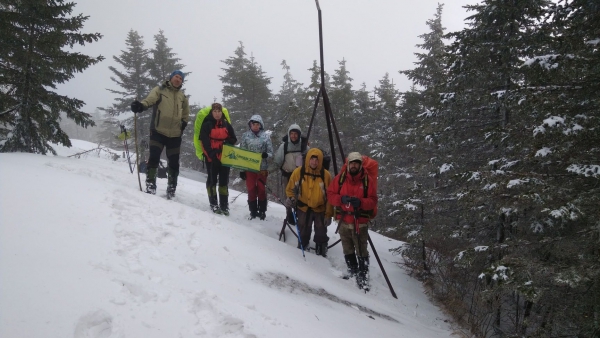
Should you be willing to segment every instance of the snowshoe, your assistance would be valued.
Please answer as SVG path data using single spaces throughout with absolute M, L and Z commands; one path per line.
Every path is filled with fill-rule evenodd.
M 229 209 L 221 209 L 221 213 L 226 216 L 229 216 L 230 214 Z
M 348 254 L 350 255 L 345 255 L 345 259 L 347 266 L 347 272 L 341 277 L 344 279 L 349 279 L 353 278 L 357 275 L 358 271 L 358 263 L 357 259 L 356 254 Z
M 167 188 L 167 199 L 169 199 L 169 200 L 175 197 L 175 192 L 176 188 L 175 186 L 169 185 Z
M 370 289 L 369 276 L 369 257 L 358 257 L 359 266 L 358 270 L 358 274 L 356 276 L 356 281 L 358 288 L 363 290 L 367 293 Z
M 156 193 L 156 184 L 150 183 L 146 183 L 146 190 L 145 192 L 149 194 L 155 195 Z
M 210 207 L 213 213 L 218 214 L 222 214 L 222 210 L 220 209 L 218 205 L 211 205 Z

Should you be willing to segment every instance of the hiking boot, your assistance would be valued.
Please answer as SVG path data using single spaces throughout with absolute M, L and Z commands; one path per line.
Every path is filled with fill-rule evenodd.
M 327 243 L 316 243 L 315 253 L 318 255 L 322 256 L 325 258 L 327 257 L 328 245 Z
M 310 252 L 310 247 L 311 246 L 307 245 L 303 247 L 304 251 L 306 252 Z M 298 241 L 297 248 L 298 249 L 302 249 L 301 247 L 301 243 L 299 242 Z
M 147 168 L 146 179 L 145 181 L 146 185 L 146 193 L 151 194 L 156 194 L 156 184 L 157 168 Z
M 156 193 L 156 184 L 151 183 L 147 182 L 146 183 L 146 190 L 145 192 L 149 194 L 155 195 Z
M 250 212 L 250 217 L 249 215 L 248 219 L 251 220 L 255 218 L 258 217 L 258 208 L 257 201 L 255 200 L 253 201 L 248 201 L 249 208 Z
M 358 257 L 358 272 L 356 276 L 356 282 L 358 287 L 363 290 L 368 291 L 369 291 L 370 287 L 369 278 L 369 258 L 368 256 L 366 257 Z
M 258 204 L 258 216 L 260 219 L 261 220 L 265 220 L 266 216 L 267 204 L 267 200 L 259 200 L 257 204 Z
M 167 198 L 170 199 L 174 198 L 175 196 L 176 186 L 174 185 L 169 184 L 167 187 Z
M 344 279 L 348 279 L 352 278 L 356 276 L 358 272 L 358 263 L 357 259 L 356 254 L 352 253 L 354 254 L 345 255 L 345 259 L 347 266 L 347 272 L 343 277 Z
M 219 194 L 220 208 L 223 214 L 227 216 L 229 216 L 228 199 L 228 195 L 225 195 Z
M 219 206 L 215 204 L 211 204 L 210 207 L 213 213 L 218 214 L 222 214 L 222 211 Z

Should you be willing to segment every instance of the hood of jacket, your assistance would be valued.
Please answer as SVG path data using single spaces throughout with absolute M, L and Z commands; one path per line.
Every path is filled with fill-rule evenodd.
M 317 148 L 312 148 L 308 150 L 306 155 L 304 164 L 306 171 L 310 171 L 314 169 L 312 169 L 309 164 L 310 160 L 313 156 L 317 156 L 318 160 L 318 164 L 316 169 L 313 171 L 320 172 L 321 169 L 323 165 L 323 154 L 321 150 Z
M 252 121 L 256 121 L 260 123 L 260 129 L 258 130 L 264 130 L 264 124 L 261 116 L 257 114 L 253 115 L 252 115 L 250 119 L 248 121 L 248 127 L 251 128 L 251 124 L 249 123 Z

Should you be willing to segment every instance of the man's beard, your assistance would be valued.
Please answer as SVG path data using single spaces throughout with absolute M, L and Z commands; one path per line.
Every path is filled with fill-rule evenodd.
M 359 170 L 358 168 L 350 168 L 349 171 L 350 174 L 354 176 L 354 175 L 358 174 Z

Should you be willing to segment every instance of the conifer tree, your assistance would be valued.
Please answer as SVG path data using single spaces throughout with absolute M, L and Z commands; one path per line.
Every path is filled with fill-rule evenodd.
M 120 56 L 113 56 L 113 60 L 125 70 L 120 70 L 113 66 L 109 66 L 109 70 L 115 75 L 109 78 L 121 88 L 117 89 L 106 89 L 111 93 L 119 95 L 111 107 L 102 109 L 113 115 L 119 115 L 130 111 L 131 101 L 144 99 L 155 83 L 149 74 L 148 63 L 148 50 L 144 48 L 144 44 L 143 37 L 139 35 L 137 31 L 131 30 L 127 34 L 126 43 L 127 50 L 122 50 Z
M 106 108 L 98 108 L 113 116 L 117 116 L 123 114 L 131 114 L 130 105 L 135 100 L 141 100 L 145 98 L 155 84 L 149 73 L 148 63 L 149 59 L 149 52 L 144 46 L 143 37 L 139 35 L 137 31 L 130 30 L 125 41 L 126 49 L 121 51 L 120 56 L 113 56 L 113 59 L 120 67 L 109 66 L 109 70 L 114 74 L 109 78 L 118 85 L 119 89 L 106 89 L 110 92 L 117 95 L 112 105 Z M 151 114 L 138 114 L 137 127 L 138 139 L 143 140 L 147 138 L 149 134 L 149 125 L 151 118 Z M 120 129 L 119 125 L 111 125 L 119 120 L 111 119 L 105 119 L 105 126 L 118 132 Z M 133 114 L 124 124 L 129 130 L 133 130 Z
M 293 123 L 297 123 L 305 132 L 308 125 L 308 118 L 306 113 L 310 107 L 304 99 L 305 95 L 303 91 L 302 84 L 295 80 L 290 72 L 290 68 L 284 59 L 281 63 L 282 68 L 285 72 L 284 76 L 284 80 L 281 86 L 279 93 L 275 95 L 274 103 L 275 107 L 272 119 L 273 128 L 276 135 L 274 141 L 277 141 L 287 134 L 288 127 Z
M 272 80 L 262 71 L 262 67 L 258 65 L 253 57 L 248 58 L 241 41 L 240 46 L 234 51 L 235 56 L 222 61 L 228 67 L 222 68 L 225 74 L 220 77 L 223 86 L 222 90 L 224 106 L 230 110 L 231 114 L 238 114 L 237 119 L 247 120 L 254 114 L 260 114 L 264 119 L 268 119 L 272 105 L 271 91 L 268 86 Z
M 154 35 L 155 47 L 149 51 L 146 67 L 147 67 L 149 76 L 154 86 L 161 85 L 166 80 L 168 80 L 169 75 L 175 70 L 181 70 L 186 66 L 180 63 L 181 59 L 176 57 L 177 54 L 172 52 L 172 48 L 167 45 L 168 40 L 164 34 L 163 30 L 159 30 L 158 34 Z M 187 81 L 189 73 L 185 73 L 185 77 Z
M 58 94 L 54 91 L 57 84 L 62 84 L 73 78 L 75 74 L 103 60 L 103 56 L 93 57 L 67 50 L 77 45 L 83 45 L 97 41 L 103 36 L 98 33 L 80 33 L 88 17 L 81 15 L 71 16 L 75 4 L 59 0 L 52 1 L 38 0 L 11 1 L 2 0 L 0 4 L 0 38 L 3 44 L 0 53 L 0 111 L 12 108 L 12 112 L 5 114 L 0 121 L 0 151 L 5 152 L 19 151 L 45 154 L 49 151 L 55 154 L 54 150 L 49 143 L 57 143 L 67 146 L 71 145 L 69 138 L 59 125 L 60 114 L 65 113 L 67 118 L 74 120 L 79 126 L 86 127 L 95 125 L 90 115 L 80 110 L 84 105 L 83 101 Z
M 397 224 L 404 224 L 403 229 L 397 229 L 402 233 L 412 233 L 409 241 L 412 245 L 404 253 L 413 260 L 425 265 L 422 261 L 422 246 L 430 244 L 429 239 L 434 232 L 430 225 L 424 223 L 422 215 L 425 210 L 429 215 L 437 203 L 435 195 L 437 168 L 430 163 L 440 154 L 432 131 L 437 130 L 437 109 L 439 105 L 440 90 L 447 77 L 446 64 L 446 57 L 442 19 L 443 4 L 438 4 L 434 18 L 426 21 L 429 31 L 419 36 L 423 42 L 416 45 L 421 51 L 413 54 L 418 58 L 413 69 L 398 72 L 407 76 L 413 83 L 409 91 L 402 93 L 403 99 L 399 108 L 400 115 L 396 130 L 390 141 L 389 151 L 398 155 L 393 157 L 390 162 L 389 174 L 396 178 L 398 188 L 391 198 L 390 213 L 396 215 L 388 221 Z
M 329 93 L 333 113 L 343 146 L 347 151 L 351 151 L 350 147 L 354 142 L 356 137 L 365 132 L 362 127 L 358 124 L 356 113 L 357 108 L 351 83 L 353 79 L 349 76 L 350 72 L 346 69 L 346 60 L 342 59 L 339 63 L 339 68 L 335 70 L 334 75 L 332 75 L 331 90 Z

